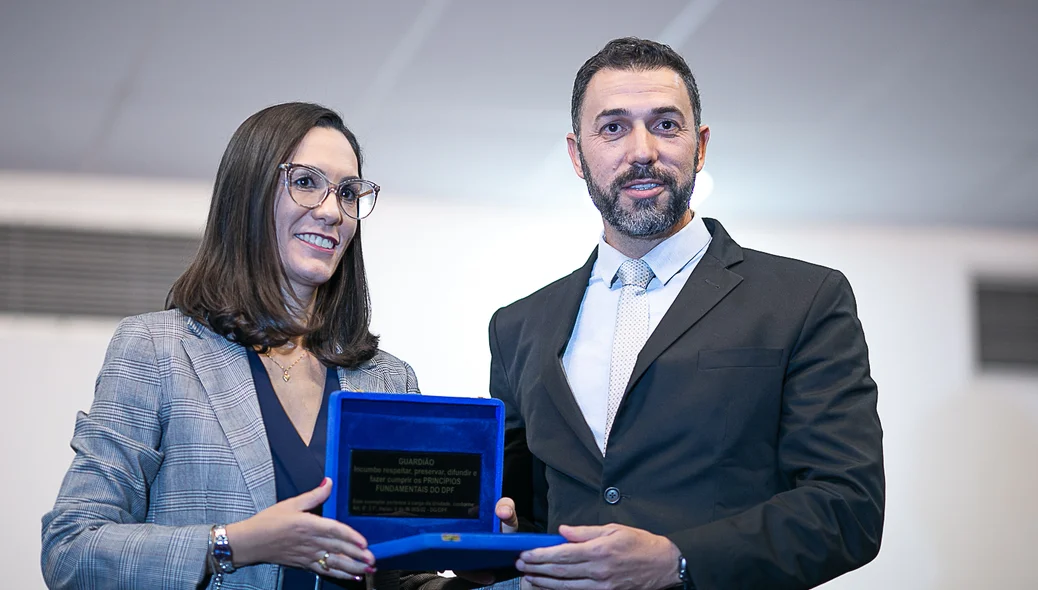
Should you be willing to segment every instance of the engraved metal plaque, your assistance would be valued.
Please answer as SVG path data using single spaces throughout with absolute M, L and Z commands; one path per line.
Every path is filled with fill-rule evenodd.
M 477 453 L 441 453 L 398 451 L 364 450 L 352 449 L 350 453 L 349 513 L 355 516 L 404 517 L 466 519 L 478 519 L 481 487 L 480 473 L 481 455 Z

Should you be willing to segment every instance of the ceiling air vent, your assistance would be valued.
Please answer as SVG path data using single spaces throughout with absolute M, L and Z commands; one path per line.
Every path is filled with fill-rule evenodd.
M 164 235 L 133 234 L 10 225 L 0 225 L 0 312 L 121 317 L 163 309 L 166 296 L 173 282 L 185 269 L 197 251 L 199 239 Z
M 976 291 L 978 349 L 982 368 L 1014 368 L 1038 370 L 1038 281 L 1029 282 L 997 281 L 984 279 L 977 282 Z

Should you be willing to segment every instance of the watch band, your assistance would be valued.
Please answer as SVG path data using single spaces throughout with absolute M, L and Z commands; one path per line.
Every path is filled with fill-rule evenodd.
M 233 564 L 233 552 L 229 542 L 224 524 L 218 524 L 212 527 L 210 534 L 210 552 L 212 568 L 215 574 L 233 573 L 236 569 Z

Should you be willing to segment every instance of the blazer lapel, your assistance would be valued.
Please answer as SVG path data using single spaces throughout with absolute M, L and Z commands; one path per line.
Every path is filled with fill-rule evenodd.
M 554 296 L 550 309 L 546 310 L 547 319 L 546 324 L 554 327 L 544 351 L 542 378 L 546 390 L 569 427 L 585 447 L 591 456 L 601 463 L 602 455 L 577 403 L 565 373 L 562 358 L 575 325 L 576 320 L 597 256 L 597 247 L 584 266 L 559 283 L 559 292 Z
M 263 510 L 276 502 L 274 473 L 270 450 L 245 349 L 241 346 L 230 342 L 191 319 L 191 328 L 198 337 L 184 339 L 183 344 L 197 375 L 209 398 L 212 407 L 237 461 L 257 511 Z
M 742 281 L 742 277 L 727 268 L 743 259 L 742 250 L 729 236 L 717 220 L 704 219 L 712 235 L 712 242 L 707 252 L 690 275 L 687 282 L 640 352 L 625 392 L 625 397 L 652 363 L 683 334 L 687 331 L 726 296 Z

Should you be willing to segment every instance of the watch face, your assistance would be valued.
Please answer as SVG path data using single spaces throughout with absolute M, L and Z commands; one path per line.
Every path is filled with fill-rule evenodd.
M 230 548 L 226 545 L 216 544 L 213 549 L 213 554 L 216 559 L 220 561 L 231 559 L 232 554 Z

